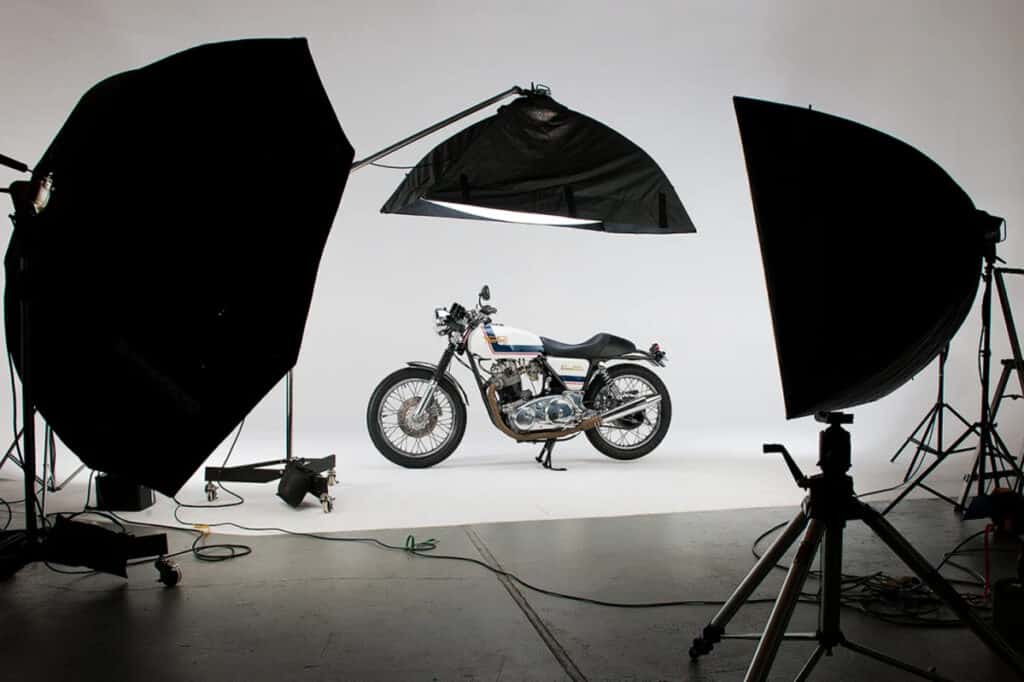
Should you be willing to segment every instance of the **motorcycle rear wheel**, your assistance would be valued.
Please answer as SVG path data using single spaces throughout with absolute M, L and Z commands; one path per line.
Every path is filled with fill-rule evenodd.
M 436 465 L 451 455 L 461 442 L 466 426 L 466 408 L 456 386 L 444 376 L 440 379 L 431 400 L 418 419 L 413 414 L 433 378 L 433 371 L 424 368 L 407 367 L 392 373 L 378 384 L 370 399 L 367 410 L 367 426 L 371 440 L 384 457 L 405 468 L 426 468 Z
M 645 456 L 658 447 L 667 433 L 671 420 L 672 412 L 670 396 L 664 383 L 653 371 L 640 365 L 629 363 L 612 366 L 606 370 L 607 382 L 597 380 L 587 387 L 584 397 L 584 404 L 602 412 L 634 399 L 657 393 L 663 398 L 656 406 L 639 413 L 625 417 L 610 424 L 596 427 L 585 431 L 586 437 L 596 449 L 611 458 L 621 460 L 633 460 Z M 618 398 L 613 395 L 617 389 L 620 394 Z

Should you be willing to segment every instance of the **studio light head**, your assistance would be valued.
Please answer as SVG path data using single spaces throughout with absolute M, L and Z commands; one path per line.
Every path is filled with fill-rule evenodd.
M 935 163 L 911 146 L 867 126 L 804 108 L 738 97 L 735 102 L 770 303 L 787 418 L 844 409 L 881 398 L 902 385 L 935 358 L 964 321 L 978 289 L 982 261 L 1001 220 L 976 209 L 967 194 Z
M 980 234 L 984 245 L 984 257 L 987 262 L 994 263 L 996 256 L 996 245 L 1005 240 L 1006 236 L 1005 229 L 1005 219 L 997 216 L 993 216 L 986 212 L 978 210 L 976 214 L 976 228 Z

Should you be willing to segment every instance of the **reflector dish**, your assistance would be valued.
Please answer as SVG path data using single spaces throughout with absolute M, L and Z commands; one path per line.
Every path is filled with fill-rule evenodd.
M 54 190 L 48 206 L 37 216 L 22 210 L 6 256 L 5 320 L 8 344 L 22 373 L 20 303 L 30 301 L 30 332 L 25 341 L 37 407 L 62 440 L 87 465 L 173 495 L 226 436 L 296 362 L 321 254 L 349 174 L 353 153 L 332 108 L 304 39 L 259 39 L 203 45 L 104 80 L 84 95 L 35 168 L 35 181 L 53 174 Z M 23 257 L 31 264 L 27 276 L 20 265 Z
M 624 233 L 672 234 L 696 231 L 670 182 L 658 166 L 642 149 L 605 125 L 569 109 L 545 95 L 529 93 L 500 108 L 496 114 L 465 129 L 435 147 L 412 169 L 381 210 L 385 213 L 480 219 L 480 209 L 521 214 L 496 213 L 486 219 L 522 223 L 522 213 L 538 216 L 534 223 Z
M 855 122 L 803 108 L 737 97 L 734 101 L 743 146 L 772 315 L 787 418 L 843 409 L 880 398 L 902 385 L 937 356 L 967 316 L 978 286 L 984 246 L 983 232 L 991 226 L 991 216 L 976 209 L 967 194 L 931 159 L 902 141 Z

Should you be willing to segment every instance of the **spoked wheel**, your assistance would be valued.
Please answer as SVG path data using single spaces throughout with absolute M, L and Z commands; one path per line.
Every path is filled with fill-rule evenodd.
M 637 459 L 651 452 L 660 444 L 668 430 L 671 419 L 671 403 L 667 389 L 661 379 L 652 371 L 637 364 L 620 364 L 606 370 L 607 382 L 596 381 L 587 388 L 584 400 L 585 404 L 601 413 L 638 399 L 661 394 L 661 402 L 647 409 L 586 431 L 586 436 L 593 446 L 607 456 L 622 460 Z
M 428 405 L 417 415 L 417 409 L 427 393 L 434 374 L 428 369 L 406 368 L 390 374 L 378 385 L 370 399 L 367 412 L 367 426 L 372 440 L 379 451 L 389 460 L 406 468 L 426 468 L 441 462 L 454 452 L 465 433 L 466 411 L 457 389 L 450 381 L 444 378 L 437 385 Z

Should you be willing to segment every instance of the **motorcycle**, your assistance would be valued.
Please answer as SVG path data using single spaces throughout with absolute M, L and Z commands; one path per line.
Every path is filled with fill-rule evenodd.
M 435 309 L 435 332 L 449 341 L 439 363 L 410 362 L 381 381 L 373 392 L 367 408 L 367 426 L 374 445 L 389 460 L 406 468 L 426 468 L 442 462 L 456 450 L 465 432 L 469 397 L 449 371 L 453 358 L 471 371 L 493 426 L 517 442 L 544 442 L 537 461 L 550 470 L 554 443 L 583 434 L 597 450 L 614 459 L 635 460 L 653 451 L 665 437 L 671 421 L 671 403 L 667 388 L 655 372 L 637 362 L 664 368 L 668 357 L 656 342 L 646 351 L 640 350 L 629 340 L 606 333 L 597 334 L 580 344 L 566 344 L 494 322 L 496 308 L 484 302 L 491 300 L 489 286 L 482 287 L 475 307 L 468 309 L 458 303 Z

